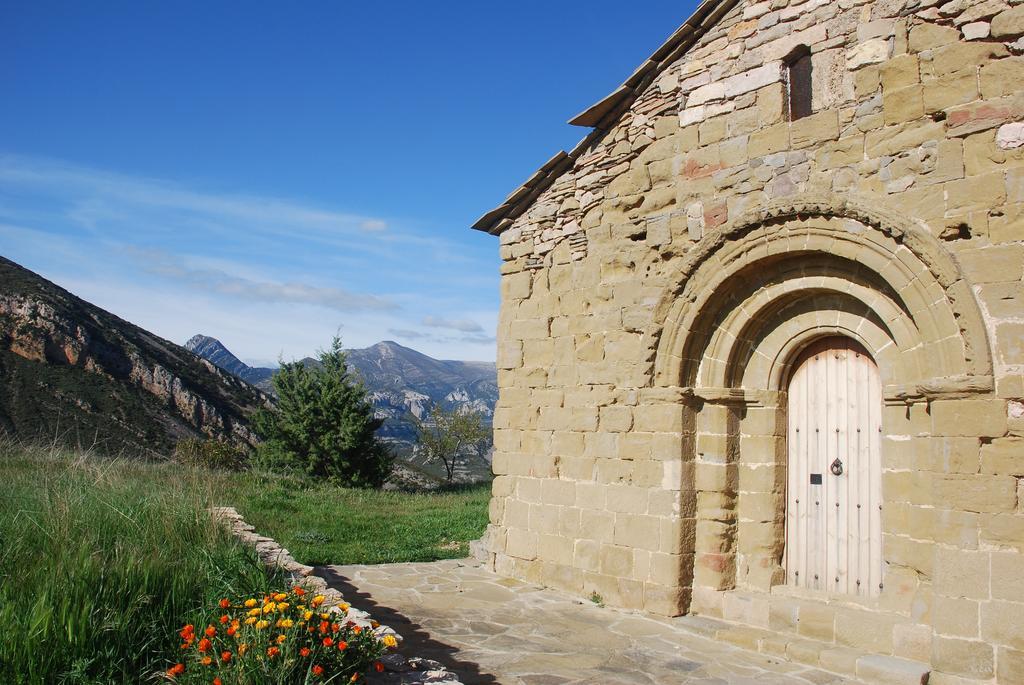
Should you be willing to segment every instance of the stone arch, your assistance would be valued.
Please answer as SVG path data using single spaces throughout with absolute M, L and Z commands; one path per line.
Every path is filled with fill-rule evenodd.
M 734 387 L 724 370 L 730 363 L 715 356 L 720 350 L 733 349 L 728 338 L 755 335 L 750 316 L 730 316 L 730 312 L 749 314 L 748 307 L 762 307 L 762 319 L 771 311 L 763 305 L 778 308 L 793 300 L 821 295 L 846 300 L 847 307 L 863 305 L 865 315 L 879 317 L 893 340 L 899 341 L 904 362 L 898 366 L 903 372 L 888 379 L 906 386 L 902 392 L 913 394 L 918 386 L 934 386 L 934 377 L 953 379 L 952 384 L 982 390 L 991 388 L 992 363 L 986 330 L 977 304 L 955 261 L 922 223 L 858 199 L 827 196 L 775 203 L 747 213 L 734 222 L 704 237 L 681 261 L 655 309 L 653 323 L 643 338 L 649 364 L 644 382 L 650 386 L 703 386 Z M 732 382 L 741 377 L 732 366 Z M 711 373 L 715 362 L 720 362 L 719 373 Z M 922 356 L 929 359 L 927 366 L 920 363 Z M 769 290 L 775 296 L 764 301 Z M 737 329 L 722 325 L 736 323 Z
M 991 391 L 992 363 L 987 335 L 976 300 L 953 258 L 921 223 L 861 200 L 829 196 L 777 203 L 751 212 L 705 237 L 681 260 L 656 308 L 652 326 L 644 335 L 649 364 L 646 384 L 653 388 L 677 388 L 695 399 L 684 407 L 686 430 L 682 460 L 692 463 L 693 482 L 683 482 L 684 500 L 693 501 L 696 532 L 692 571 L 693 609 L 700 612 L 714 594 L 735 587 L 765 590 L 785 579 L 782 567 L 786 476 L 785 391 L 792 363 L 817 338 L 840 335 L 858 341 L 877 362 L 887 396 L 896 401 L 915 401 L 940 394 Z

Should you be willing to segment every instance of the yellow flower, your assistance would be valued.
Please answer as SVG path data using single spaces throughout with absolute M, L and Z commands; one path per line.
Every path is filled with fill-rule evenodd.
M 283 593 L 278 593 L 273 596 L 274 600 L 279 602 L 284 600 L 287 598 L 287 594 Z
M 384 645 L 389 648 L 393 648 L 397 646 L 397 641 L 395 637 L 390 634 L 386 634 L 382 640 Z
M 257 622 L 256 622 L 255 626 L 257 630 L 261 630 L 269 626 L 269 622 L 265 620 L 261 620 Z
M 303 615 L 305 621 L 306 620 L 307 621 L 311 619 L 313 615 L 313 612 L 309 611 L 305 611 Z
M 257 600 L 253 599 L 249 599 L 245 600 L 244 605 L 247 608 L 251 608 L 257 605 Z
M 311 603 L 315 608 L 321 604 L 325 601 L 325 597 L 322 595 L 318 595 L 313 598 Z
M 338 605 L 342 612 L 348 612 L 351 606 L 347 603 L 343 602 Z
M 278 622 L 281 627 L 286 629 L 290 628 L 294 625 L 294 621 L 291 619 L 283 619 Z
M 322 620 L 328 620 L 329 618 L 329 614 L 327 613 L 322 613 L 321 612 L 320 617 Z
M 282 613 L 290 606 L 289 604 L 285 602 L 280 602 L 282 603 L 277 604 L 277 611 L 282 612 Z
M 247 643 L 244 643 L 240 644 L 238 649 L 239 655 L 244 655 L 248 649 L 248 645 Z
M 250 609 L 247 613 L 248 616 L 258 616 L 262 613 L 261 609 L 257 607 L 257 608 Z
M 249 617 L 243 622 L 247 625 L 251 625 L 257 621 L 256 617 L 252 616 Z
M 262 610 L 263 614 L 268 614 L 275 611 L 276 605 L 272 602 L 265 605 Z
M 281 644 L 287 639 L 285 634 L 279 634 L 276 639 L 276 644 Z

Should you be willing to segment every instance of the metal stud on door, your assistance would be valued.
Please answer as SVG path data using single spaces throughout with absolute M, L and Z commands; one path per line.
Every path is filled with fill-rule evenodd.
M 863 347 L 849 338 L 831 337 L 813 342 L 795 361 L 788 389 L 788 482 L 785 562 L 789 584 L 823 591 L 866 596 L 878 595 L 882 581 L 881 536 L 881 386 L 877 366 Z

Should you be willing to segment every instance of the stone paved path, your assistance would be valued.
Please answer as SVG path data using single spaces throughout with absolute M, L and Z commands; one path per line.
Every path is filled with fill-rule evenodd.
M 686 684 L 833 685 L 854 682 L 832 674 L 706 639 L 686 626 L 695 619 L 666 619 L 600 607 L 566 594 L 494 575 L 470 559 L 437 562 L 365 566 L 334 566 L 317 569 L 353 606 L 368 611 L 406 637 L 402 653 L 438 660 L 457 673 L 466 685 L 498 683 L 502 685 L 662 685 Z

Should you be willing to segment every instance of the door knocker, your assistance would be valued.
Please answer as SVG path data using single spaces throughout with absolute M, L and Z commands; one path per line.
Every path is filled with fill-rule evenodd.
M 837 457 L 830 465 L 830 469 L 834 476 L 838 476 L 842 475 L 843 471 L 843 464 L 841 460 Z

